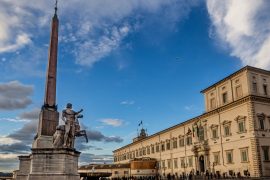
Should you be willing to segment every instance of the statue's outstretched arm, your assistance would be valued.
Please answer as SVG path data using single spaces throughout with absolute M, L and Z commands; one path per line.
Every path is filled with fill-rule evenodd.
M 83 110 L 82 108 L 81 110 L 75 113 L 76 115 L 81 113 Z

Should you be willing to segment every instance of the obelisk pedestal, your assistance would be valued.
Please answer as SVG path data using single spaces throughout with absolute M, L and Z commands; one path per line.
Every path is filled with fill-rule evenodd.
M 31 167 L 32 167 L 29 175 L 28 180 L 79 180 L 80 178 L 79 174 L 78 173 L 78 159 L 80 154 L 81 153 L 73 149 L 63 148 L 53 149 L 55 148 L 39 148 L 37 149 L 32 149 L 31 160 Z
M 59 116 L 59 112 L 53 108 L 43 107 L 40 113 L 39 118 L 38 132 L 37 137 L 33 142 L 32 147 L 35 148 L 53 148 L 52 143 L 53 145 L 53 135 L 56 130 L 57 125 L 58 127 Z

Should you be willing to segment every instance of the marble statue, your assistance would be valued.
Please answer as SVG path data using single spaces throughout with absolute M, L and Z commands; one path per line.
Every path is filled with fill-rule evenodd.
M 53 136 L 53 146 L 54 148 L 58 148 L 63 146 L 64 138 L 65 130 L 65 126 L 63 125 L 59 125 L 58 127 L 57 125 L 56 131 Z
M 76 112 L 73 110 L 72 109 L 72 104 L 70 103 L 68 103 L 66 107 L 67 108 L 62 111 L 62 119 L 65 123 L 65 127 L 64 142 L 63 146 L 66 147 L 72 148 L 74 147 L 75 129 L 75 124 L 77 120 L 76 116 L 80 114 L 83 110 L 81 109 L 80 111 Z
M 83 110 L 81 109 L 80 111 L 76 112 L 73 110 L 72 109 L 72 104 L 70 103 L 68 103 L 66 107 L 67 108 L 62 111 L 62 119 L 65 123 L 65 125 L 61 125 L 57 126 L 56 130 L 53 136 L 53 147 L 56 148 L 63 148 L 61 147 L 70 148 L 74 148 L 74 143 L 75 137 L 77 137 L 84 136 L 86 140 L 87 143 L 88 141 L 87 135 L 85 130 L 81 130 L 80 124 L 78 119 L 84 117 L 82 116 L 84 115 L 80 114 Z

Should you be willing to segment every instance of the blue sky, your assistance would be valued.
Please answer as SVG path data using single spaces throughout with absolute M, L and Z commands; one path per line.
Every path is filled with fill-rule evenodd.
M 270 70 L 270 24 L 269 1 L 257 0 L 243 1 L 231 0 L 226 1 L 204 0 L 140 0 L 134 1 L 92 0 L 60 1 L 58 14 L 60 21 L 57 90 L 57 101 L 60 113 L 65 106 L 67 102 L 72 102 L 75 110 L 84 109 L 83 125 L 87 129 L 90 140 L 89 144 L 84 144 L 81 138 L 77 143 L 77 149 L 83 152 L 80 159 L 82 164 L 93 162 L 107 162 L 111 161 L 112 150 L 131 142 L 136 135 L 138 123 L 142 120 L 149 135 L 203 113 L 204 109 L 203 97 L 199 92 L 213 83 L 246 65 L 250 65 Z M 16 0 L 12 1 L 2 0 L 0 4 L 0 115 L 0 172 L 18 168 L 17 155 L 29 153 L 30 147 L 37 124 L 37 116 L 43 103 L 45 77 L 51 18 L 53 14 L 54 1 Z

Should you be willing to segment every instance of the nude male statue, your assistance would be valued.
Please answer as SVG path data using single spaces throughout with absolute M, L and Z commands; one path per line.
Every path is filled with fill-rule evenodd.
M 62 111 L 62 119 L 65 123 L 65 128 L 64 141 L 64 145 L 62 146 L 71 148 L 75 147 L 74 146 L 75 130 L 75 127 L 76 115 L 80 114 L 83 110 L 82 108 L 80 111 L 76 112 L 73 110 L 72 109 L 72 105 L 71 103 L 67 103 L 66 107 L 67 108 Z

